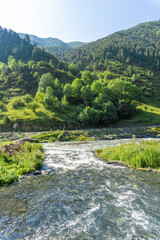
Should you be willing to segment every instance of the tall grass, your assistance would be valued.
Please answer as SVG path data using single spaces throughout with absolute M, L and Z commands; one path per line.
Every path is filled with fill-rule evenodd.
M 160 142 L 154 141 L 142 141 L 138 144 L 134 142 L 127 144 L 122 144 L 119 146 L 113 147 L 109 147 L 105 149 L 100 149 L 96 150 L 96 154 L 102 158 L 106 160 L 117 160 L 125 163 L 131 166 L 133 166 L 137 168 L 147 168 L 149 167 L 157 169 L 160 168 Z
M 37 169 L 41 168 L 42 164 L 43 164 L 44 156 L 43 149 L 41 145 L 33 144 L 29 143 L 25 143 L 22 148 L 22 151 L 18 152 L 16 152 L 11 158 L 8 154 L 4 153 L 3 152 L 0 156 L 0 185 L 6 185 L 14 181 L 18 180 L 18 177 L 24 174 L 33 172 Z

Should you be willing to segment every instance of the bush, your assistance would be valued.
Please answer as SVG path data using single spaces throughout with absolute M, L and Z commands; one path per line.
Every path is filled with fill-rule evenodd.
M 135 113 L 135 108 L 131 103 L 127 102 L 124 100 L 120 100 L 117 105 L 117 111 L 119 120 L 120 119 L 126 119 L 133 116 Z
M 97 110 L 91 107 L 87 106 L 87 108 L 86 106 L 80 114 L 79 114 L 78 118 L 80 122 L 82 122 L 83 125 L 87 125 L 88 127 L 88 124 L 97 124 L 99 122 L 100 118 L 101 111 L 99 110 Z
M 112 102 L 110 101 L 106 102 L 108 103 L 103 103 L 102 107 L 103 106 L 102 116 L 101 120 L 103 124 L 108 124 L 116 121 L 117 119 L 117 112 L 116 108 Z
M 11 107 L 17 109 L 15 108 L 25 107 L 25 103 L 23 99 L 24 98 L 19 97 L 17 98 L 12 99 L 11 103 Z
M 27 103 L 29 103 L 33 101 L 33 97 L 32 99 L 31 95 L 27 94 L 24 96 L 23 95 L 23 100 Z
M 28 106 L 30 107 L 30 110 L 31 108 L 34 113 L 38 107 L 39 109 L 39 104 L 35 103 L 37 102 L 32 102 L 34 103 L 30 103 Z
M 0 109 L 2 110 L 6 110 L 6 106 L 1 100 L 0 102 Z
M 8 116 L 5 115 L 3 119 L 4 124 L 10 125 L 12 122 L 8 117 Z

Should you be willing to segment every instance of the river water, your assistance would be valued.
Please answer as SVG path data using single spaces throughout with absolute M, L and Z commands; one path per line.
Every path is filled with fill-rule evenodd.
M 86 143 L 60 143 L 44 144 L 46 156 L 43 169 L 50 171 L 50 174 L 39 177 L 28 178 L 6 187 L 0 188 L 0 239 L 12 240 L 25 239 L 41 239 L 46 240 L 55 239 L 64 240 L 79 239 L 87 240 L 91 239 L 102 240 L 137 240 L 160 239 L 160 174 L 148 172 L 142 172 L 118 166 L 108 165 L 95 157 L 92 151 L 97 148 L 109 145 L 116 145 L 130 140 L 112 140 L 108 141 L 101 141 Z

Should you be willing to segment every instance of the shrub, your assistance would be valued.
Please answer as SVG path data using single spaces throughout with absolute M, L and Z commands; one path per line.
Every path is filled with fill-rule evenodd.
M 130 103 L 124 100 L 120 100 L 117 105 L 117 111 L 119 120 L 120 119 L 126 119 L 133 116 L 135 112 L 135 107 Z
M 38 107 L 39 109 L 39 104 L 35 103 L 37 102 L 32 102 L 34 103 L 30 103 L 28 106 L 30 107 L 30 110 L 31 108 L 34 113 Z
M 3 119 L 4 124 L 10 125 L 12 122 L 8 117 L 8 116 L 5 115 Z
M 1 100 L 0 102 L 0 109 L 2 110 L 6 110 L 6 106 Z
M 82 122 L 83 125 L 93 124 L 97 124 L 99 122 L 100 118 L 101 111 L 99 110 L 97 110 L 88 106 L 87 107 L 86 106 L 80 114 L 79 114 L 78 118 L 80 122 Z
M 32 99 L 31 95 L 27 94 L 24 96 L 23 97 L 24 101 L 27 103 L 29 103 L 33 101 L 33 97 Z
M 117 112 L 116 108 L 112 102 L 110 101 L 106 102 L 108 103 L 103 103 L 102 119 L 101 120 L 104 124 L 108 124 L 116 121 L 117 119 Z
M 13 108 L 17 108 L 24 107 L 25 106 L 25 102 L 24 101 L 21 97 L 17 97 L 17 98 L 12 99 L 11 103 L 11 107 Z

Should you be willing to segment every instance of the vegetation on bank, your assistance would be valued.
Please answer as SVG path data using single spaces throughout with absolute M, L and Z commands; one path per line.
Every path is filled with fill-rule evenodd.
M 32 136 L 32 138 L 38 140 L 39 143 L 47 142 L 64 141 L 91 141 L 95 140 L 94 138 L 89 135 L 88 131 L 63 131 L 57 130 L 57 131 L 41 133 L 37 134 Z
M 136 143 L 134 142 L 127 144 L 122 144 L 119 146 L 114 147 L 110 147 L 103 149 L 99 149 L 95 151 L 96 155 L 107 161 L 114 160 L 122 162 L 128 165 L 128 166 L 132 166 L 136 168 L 148 168 L 159 169 L 160 167 L 160 142 L 154 141 L 141 141 L 140 143 Z
M 37 144 L 32 144 L 27 142 L 19 147 L 19 151 L 15 151 L 14 153 L 5 153 L 5 151 L 2 151 L 0 155 L 0 184 L 1 186 L 6 185 L 18 180 L 19 176 L 29 173 L 35 172 L 35 170 L 40 169 L 43 163 L 44 158 L 44 154 L 42 146 Z

